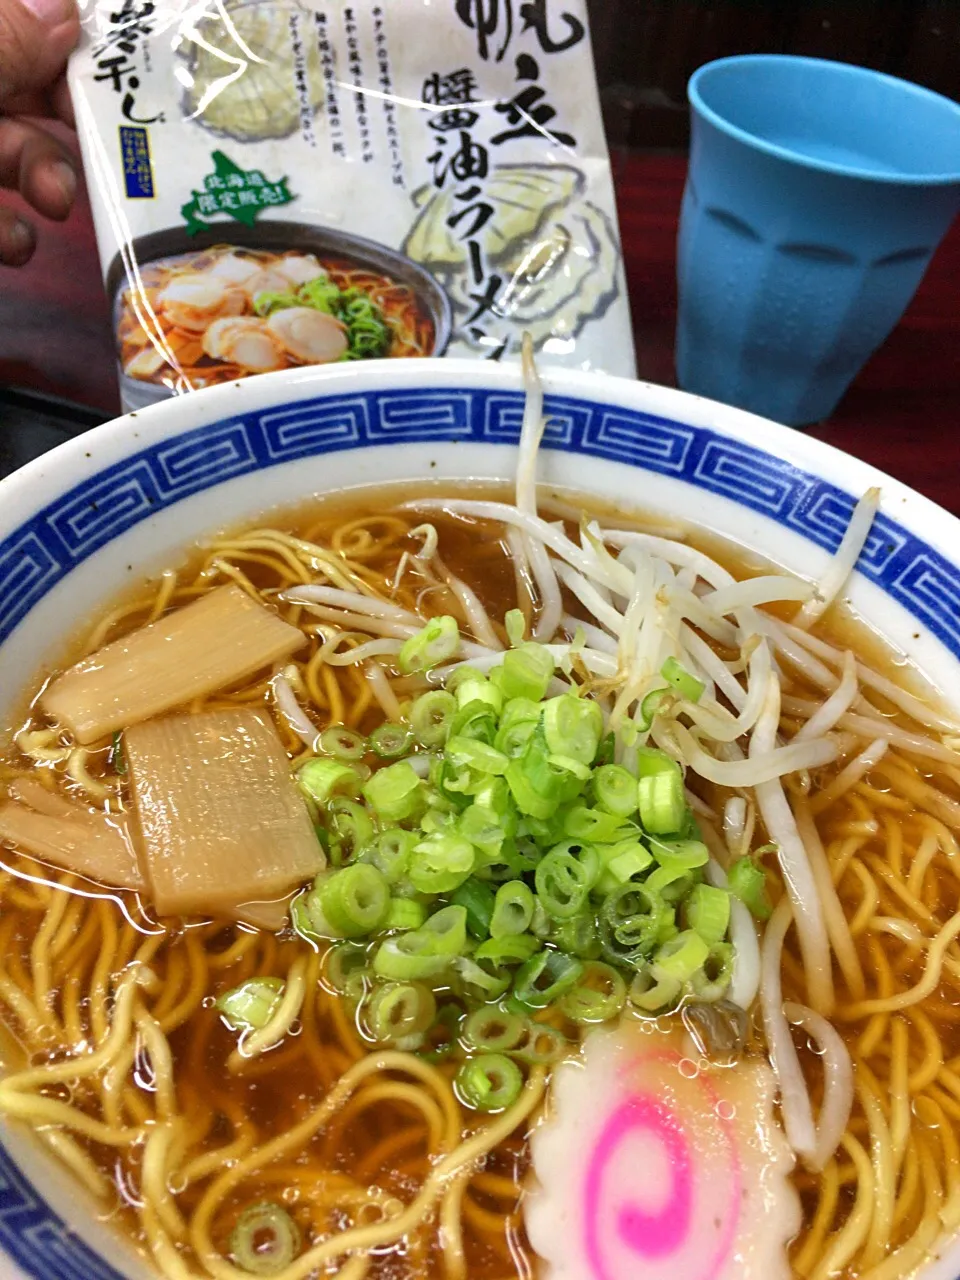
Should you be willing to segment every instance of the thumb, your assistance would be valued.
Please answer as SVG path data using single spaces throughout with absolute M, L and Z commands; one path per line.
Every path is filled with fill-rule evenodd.
M 0 0 L 0 115 L 5 104 L 12 98 L 46 90 L 56 81 L 79 36 L 79 18 L 75 0 Z

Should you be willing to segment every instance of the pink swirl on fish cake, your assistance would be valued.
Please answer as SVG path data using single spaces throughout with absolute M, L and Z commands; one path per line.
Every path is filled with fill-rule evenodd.
M 622 1267 L 624 1249 L 633 1258 L 633 1265 L 642 1264 L 644 1280 L 653 1280 L 661 1274 L 670 1280 L 717 1280 L 730 1255 L 737 1230 L 742 1192 L 742 1173 L 731 1123 L 723 1114 L 718 1096 L 707 1079 L 680 1075 L 681 1054 L 658 1053 L 637 1061 L 623 1075 L 640 1074 L 655 1062 L 675 1069 L 681 1094 L 699 1093 L 698 1105 L 683 1114 L 650 1093 L 631 1093 L 608 1117 L 589 1157 L 584 1185 L 585 1211 L 585 1247 L 594 1280 L 627 1280 L 627 1272 L 611 1268 L 608 1255 L 615 1254 Z M 651 1210 L 634 1200 L 621 1202 L 612 1218 L 617 1239 L 610 1241 L 610 1224 L 604 1222 L 610 1172 L 616 1173 L 617 1159 L 630 1139 L 642 1135 L 653 1140 L 666 1160 L 671 1184 L 659 1207 Z M 727 1191 L 719 1194 L 721 1213 L 713 1220 L 717 1232 L 697 1233 L 698 1221 L 719 1206 L 708 1207 L 723 1183 Z M 712 1155 L 724 1157 L 705 1166 L 706 1146 L 713 1147 Z M 710 1132 L 694 1133 L 706 1126 Z

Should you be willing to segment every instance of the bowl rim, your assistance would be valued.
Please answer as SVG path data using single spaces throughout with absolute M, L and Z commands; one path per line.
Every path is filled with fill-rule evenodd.
M 111 462 L 130 456 L 146 443 L 285 403 L 342 392 L 345 385 L 373 392 L 420 387 L 431 390 L 516 391 L 521 388 L 519 363 L 495 363 L 460 357 L 427 357 L 414 360 L 380 359 L 342 365 L 296 367 L 187 393 L 114 418 L 61 443 L 0 480 L 0 540 L 21 522 L 20 513 L 53 498 L 66 487 L 56 478 L 62 474 L 74 477 L 103 469 L 102 460 L 92 469 L 93 449 L 103 449 Z M 872 486 L 880 486 L 889 507 L 906 507 L 910 527 L 960 568 L 960 518 L 883 470 L 818 438 L 750 412 L 679 389 L 637 379 L 543 365 L 539 372 L 546 396 L 584 400 L 610 408 L 631 408 L 733 437 L 764 453 L 859 495 Z

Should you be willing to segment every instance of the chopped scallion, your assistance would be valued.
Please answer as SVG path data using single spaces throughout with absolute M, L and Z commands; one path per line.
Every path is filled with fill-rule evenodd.
M 404 642 L 398 658 L 398 665 L 401 672 L 406 675 L 427 670 L 454 657 L 459 646 L 460 640 L 457 622 L 452 616 L 444 615 L 432 619 L 418 632 Z
M 364 797 L 382 820 L 389 822 L 400 822 L 414 817 L 423 808 L 422 782 L 407 761 L 400 761 L 380 769 L 372 775 L 363 788 Z
M 702 697 L 705 687 L 704 683 L 690 674 L 675 657 L 669 657 L 663 664 L 660 674 L 687 700 L 697 704 Z
M 284 992 L 284 982 L 279 978 L 264 977 L 252 979 L 218 997 L 216 1007 L 233 1029 L 249 1029 L 258 1030 L 266 1026 L 278 1006 Z
M 318 879 L 317 890 L 323 915 L 333 928 L 343 937 L 358 937 L 374 932 L 383 926 L 388 914 L 390 899 L 389 887 L 384 876 L 372 864 L 357 862 Z
M 353 761 L 360 760 L 367 753 L 367 742 L 361 735 L 343 725 L 335 725 L 324 730 L 320 735 L 319 744 L 322 751 L 335 759 Z
M 410 710 L 409 717 L 412 730 L 419 743 L 423 746 L 429 748 L 440 746 L 446 741 L 452 719 L 456 710 L 456 700 L 451 692 L 444 690 L 433 690 L 422 695 L 414 702 Z
M 407 753 L 413 737 L 413 730 L 407 725 L 385 722 L 373 731 L 369 738 L 370 746 L 376 755 L 385 759 L 395 759 Z
M 374 1038 L 381 1043 L 396 1043 L 425 1032 L 433 1023 L 436 1012 L 436 1002 L 432 991 L 423 984 L 408 982 L 404 983 L 390 983 L 377 987 L 372 994 L 367 1011 L 367 1020 Z
M 515 1062 L 501 1054 L 487 1053 L 468 1059 L 458 1071 L 454 1082 L 458 1093 L 468 1107 L 485 1112 L 503 1111 L 513 1104 L 520 1095 L 523 1085 L 523 1076 Z
M 276 1275 L 287 1269 L 301 1251 L 301 1231 L 287 1212 L 277 1205 L 269 1202 L 262 1202 L 249 1207 L 241 1214 L 229 1239 L 229 1250 L 238 1268 L 252 1275 L 268 1277 Z
M 297 774 L 298 785 L 303 793 L 317 804 L 322 806 L 334 796 L 356 797 L 361 788 L 361 778 L 355 769 L 337 760 L 326 758 L 313 758 L 302 765 Z
M 726 890 L 705 884 L 699 884 L 694 887 L 686 901 L 686 917 L 688 925 L 710 946 L 720 942 L 726 934 L 730 918 L 730 895 Z

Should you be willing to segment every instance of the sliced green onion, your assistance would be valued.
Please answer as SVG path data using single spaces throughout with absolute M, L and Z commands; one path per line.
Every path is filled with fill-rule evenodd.
M 327 935 L 318 932 L 308 907 L 308 899 L 311 895 L 310 892 L 302 892 L 295 897 L 290 906 L 290 918 L 292 927 L 295 933 L 311 943 L 315 943 Z
M 127 773 L 127 766 L 125 754 L 123 749 L 122 736 L 121 731 L 115 731 L 112 737 L 112 742 L 110 754 L 110 759 L 116 773 L 121 777 L 126 777 Z
M 551 753 L 571 758 L 585 766 L 592 765 L 603 733 L 603 713 L 598 703 L 590 698 L 582 698 L 572 694 L 564 694 L 546 701 L 543 708 L 543 722 L 547 745 Z
M 445 690 L 436 690 L 425 693 L 417 698 L 410 709 L 409 716 L 411 727 L 419 743 L 428 748 L 442 745 L 446 740 L 451 722 L 456 711 L 456 700 L 452 693 Z
M 358 1000 L 362 997 L 366 988 L 369 957 L 366 947 L 353 942 L 342 942 L 330 948 L 324 960 L 327 981 L 339 994 Z
M 669 657 L 664 663 L 660 672 L 661 676 L 680 693 L 683 698 L 694 703 L 699 703 L 705 689 L 704 683 L 690 674 L 675 657 Z
M 457 710 L 450 721 L 447 739 L 458 737 L 492 745 L 497 729 L 497 716 L 495 710 L 485 702 L 476 700 Z
M 646 878 L 645 885 L 649 891 L 667 901 L 674 902 L 685 896 L 694 882 L 692 872 L 680 861 L 664 857 L 655 871 Z
M 490 923 L 489 933 L 495 938 L 522 934 L 526 932 L 532 920 L 535 902 L 533 893 L 522 880 L 512 880 L 499 887 L 496 894 L 494 911 Z
M 460 979 L 468 998 L 489 1001 L 499 999 L 509 988 L 511 980 L 509 974 L 494 971 L 490 968 L 484 966 L 467 956 L 458 956 L 451 961 L 451 966 Z
M 688 869 L 694 869 L 706 865 L 709 860 L 709 852 L 706 845 L 700 840 L 663 841 L 655 839 L 650 842 L 651 853 L 663 865 L 678 865 Z
M 452 695 L 456 694 L 461 684 L 469 680 L 482 680 L 486 678 L 483 673 L 467 664 L 463 664 L 454 668 L 445 678 L 445 689 Z
M 571 1044 L 561 1032 L 548 1024 L 542 1024 L 528 1019 L 526 1026 L 527 1037 L 511 1052 L 513 1056 L 531 1065 L 547 1065 L 555 1062 L 570 1052 Z
M 504 724 L 502 719 L 496 734 L 493 745 L 508 758 L 512 759 L 522 755 L 536 728 L 538 721 L 537 717 L 530 719 L 517 718 L 508 724 Z
M 650 776 L 661 773 L 681 773 L 679 764 L 664 752 L 656 748 L 648 747 L 642 747 L 637 750 L 638 777 Z
M 406 874 L 412 853 L 417 841 L 416 833 L 399 828 L 390 828 L 376 835 L 359 853 L 359 861 L 373 865 L 379 870 L 391 887 L 397 885 Z
M 562 921 L 554 928 L 551 937 L 560 950 L 583 960 L 596 960 L 601 953 L 601 941 L 595 916 L 592 911 L 585 911 L 570 919 Z
M 434 895 L 450 892 L 465 881 L 471 874 L 474 868 L 476 857 L 473 845 L 461 836 L 447 832 L 439 832 L 428 836 L 414 847 L 407 873 L 411 883 L 418 892 Z
M 367 1011 L 367 1021 L 374 1038 L 381 1043 L 396 1043 L 425 1032 L 433 1023 L 436 1013 L 436 1002 L 432 991 L 423 984 L 409 983 L 389 983 L 375 989 L 371 997 Z
M 499 716 L 503 705 L 503 694 L 488 678 L 479 675 L 458 682 L 456 692 L 457 708 L 462 711 L 471 708 L 478 710 L 482 707 L 490 710 L 495 716 Z
M 557 920 L 569 919 L 578 914 L 586 902 L 592 881 L 589 876 L 589 869 L 570 853 L 557 850 L 550 853 L 540 862 L 535 871 L 535 884 L 540 901 L 547 913 Z
M 519 723 L 538 723 L 542 714 L 542 704 L 527 697 L 516 696 L 505 701 L 500 717 L 500 728 L 507 728 Z
M 605 734 L 600 743 L 595 760 L 595 764 L 599 767 L 605 766 L 614 763 L 617 742 L 616 735 L 612 730 Z
M 284 983 L 280 978 L 264 977 L 252 979 L 227 992 L 217 999 L 215 1007 L 225 1018 L 233 1029 L 249 1029 L 258 1030 L 266 1026 L 280 1002 L 284 989 Z
M 544 1008 L 553 1003 L 578 983 L 584 971 L 584 964 L 575 958 L 557 950 L 547 950 L 535 955 L 521 966 L 514 980 L 513 994 L 520 1003 L 531 1008 Z
M 627 840 L 600 850 L 604 863 L 605 870 L 617 884 L 623 884 L 647 869 L 653 861 L 653 856 L 647 848 L 637 840 Z
M 592 782 L 597 803 L 614 815 L 620 818 L 631 817 L 637 810 L 637 780 L 628 770 L 618 764 L 606 764 L 594 771 Z
M 768 918 L 772 909 L 766 887 L 766 876 L 761 866 L 751 856 L 744 856 L 734 861 L 728 869 L 728 884 L 730 892 L 742 901 L 756 918 L 763 920 Z
M 636 724 L 635 732 L 637 731 L 645 733 L 650 729 L 664 701 L 670 695 L 670 689 L 667 685 L 650 691 L 643 698 L 640 707 L 640 716 Z
M 336 759 L 353 761 L 360 760 L 367 753 L 367 744 L 365 739 L 353 730 L 343 725 L 336 725 L 325 729 L 320 735 L 319 744 L 322 751 Z
M 549 916 L 538 897 L 534 905 L 534 912 L 530 926 L 530 932 L 537 938 L 546 939 L 557 926 L 555 921 Z M 568 946 L 561 949 L 572 950 Z
M 423 790 L 421 781 L 408 761 L 400 761 L 376 771 L 363 787 L 363 795 L 381 819 L 387 822 L 399 822 L 414 817 L 423 808 Z
M 511 646 L 516 647 L 520 646 L 523 642 L 526 630 L 526 620 L 521 610 L 517 608 L 508 611 L 504 617 L 504 624 Z
M 401 945 L 422 931 L 418 930 L 386 939 L 378 948 L 374 957 L 373 970 L 379 976 L 396 981 L 418 981 L 436 978 L 449 967 L 451 957 L 406 949 Z
M 301 1233 L 292 1218 L 278 1205 L 268 1202 L 262 1202 L 248 1207 L 240 1216 L 229 1240 L 230 1254 L 238 1267 L 252 1275 L 270 1277 L 284 1271 L 297 1258 L 301 1248 Z
M 530 934 L 504 936 L 498 939 L 489 939 L 481 944 L 474 952 L 474 958 L 479 961 L 489 962 L 495 966 L 518 964 L 526 961 L 541 948 L 540 940 Z
M 575 805 L 564 813 L 563 826 L 565 834 L 574 839 L 605 843 L 623 839 L 632 829 L 625 825 L 622 817 L 599 809 L 592 809 L 582 805 Z M 627 773 L 635 811 L 636 807 L 637 780 L 631 775 Z M 593 774 L 595 783 L 597 773 Z
M 463 811 L 457 826 L 458 833 L 472 843 L 480 852 L 488 863 L 499 859 L 507 833 L 505 826 L 508 820 L 507 813 L 502 814 L 487 804 L 482 804 L 475 798 L 475 802 Z M 488 794 L 487 799 L 499 807 L 500 798 L 499 794 Z
M 420 928 L 427 918 L 427 911 L 421 902 L 410 898 L 391 897 L 388 912 L 383 924 L 383 929 L 412 930 Z
M 466 911 L 467 931 L 475 938 L 482 940 L 488 937 L 495 904 L 495 895 L 489 885 L 475 877 L 470 877 L 455 888 L 449 898 L 453 904 L 462 906 Z
M 331 865 L 340 866 L 356 855 L 374 837 L 374 827 L 366 808 L 353 800 L 337 795 L 326 804 L 324 815 L 324 823 L 328 838 L 327 849 Z
M 648 971 L 642 971 L 633 980 L 628 995 L 630 1002 L 645 1012 L 659 1013 L 671 1010 L 675 1007 L 682 991 L 682 984 L 677 980 L 665 977 L 656 981 Z
M 361 778 L 355 769 L 334 759 L 326 758 L 313 758 L 302 765 L 297 774 L 298 785 L 304 794 L 319 805 L 323 805 L 334 796 L 356 796 L 360 790 Z
M 645 830 L 653 835 L 673 834 L 681 829 L 687 810 L 682 777 L 677 769 L 640 776 L 638 787 L 640 818 Z
M 513 1104 L 521 1094 L 524 1077 L 514 1061 L 501 1054 L 487 1053 L 468 1059 L 458 1071 L 454 1081 L 458 1094 L 467 1106 L 483 1112 L 493 1112 L 505 1110 Z
M 505 698 L 510 699 L 522 697 L 539 703 L 544 697 L 555 671 L 555 664 L 551 653 L 544 646 L 531 642 L 527 642 L 506 652 L 501 668 L 501 687 Z
M 674 915 L 673 910 L 646 884 L 631 881 L 607 896 L 603 903 L 602 914 L 619 946 L 629 951 L 638 951 L 643 954 L 649 954 L 660 940 L 664 925 L 672 923 Z
M 452 905 L 443 908 L 428 918 L 421 928 L 386 940 L 379 948 L 374 959 L 374 971 L 383 976 L 399 980 L 416 980 L 436 976 L 447 966 L 452 958 L 463 953 L 466 947 L 466 911 L 462 906 Z
M 468 1048 L 488 1052 L 506 1052 L 516 1047 L 527 1034 L 525 1019 L 517 1014 L 494 1008 L 487 1007 L 477 1009 L 467 1016 L 463 1024 L 461 1035 Z
M 389 911 L 390 898 L 389 887 L 384 876 L 372 864 L 357 862 L 334 872 L 319 880 L 317 890 L 323 915 L 342 937 L 358 937 L 374 932 L 382 927 Z
M 586 965 L 580 983 L 560 999 L 560 1010 L 573 1021 L 583 1024 L 606 1022 L 616 1016 L 623 1007 L 626 1000 L 626 984 L 620 973 L 610 965 L 595 960 Z
M 419 1057 L 432 1063 L 438 1063 L 448 1059 L 458 1046 L 459 1027 L 463 1016 L 458 1006 L 454 1004 L 441 1005 L 433 1025 L 427 1033 L 426 1041 L 417 1051 Z
M 709 954 L 708 944 L 697 934 L 690 930 L 685 930 L 659 948 L 651 965 L 651 971 L 656 978 L 672 979 L 682 984 L 690 979 L 694 973 L 702 967 Z
M 485 742 L 461 736 L 451 736 L 446 743 L 445 753 L 448 760 L 456 767 L 467 767 L 483 774 L 503 775 L 509 763 L 508 757 Z
M 445 615 L 432 619 L 418 632 L 404 642 L 398 658 L 398 665 L 401 673 L 407 675 L 427 670 L 454 657 L 458 649 L 460 640 L 457 622 L 452 616 Z
M 701 967 L 691 975 L 690 981 L 693 992 L 697 999 L 707 1002 L 711 1002 L 721 999 L 727 991 L 733 975 L 734 949 L 730 943 L 717 942 L 711 946 L 708 954 Z
M 393 759 L 406 754 L 411 744 L 413 736 L 413 730 L 407 725 L 385 722 L 372 732 L 369 740 L 371 748 L 380 758 Z
M 685 908 L 687 924 L 710 946 L 720 942 L 727 933 L 730 917 L 730 895 L 726 890 L 703 884 L 695 886 L 686 901 Z

